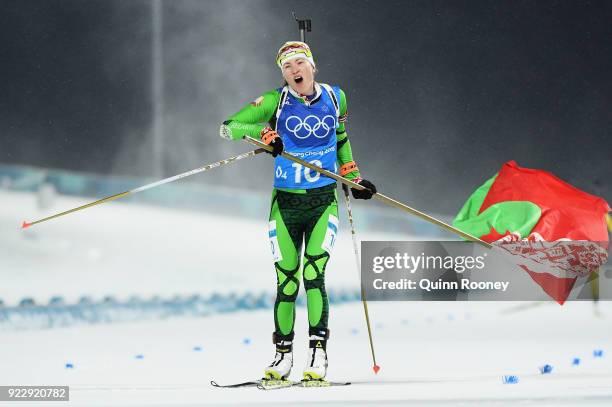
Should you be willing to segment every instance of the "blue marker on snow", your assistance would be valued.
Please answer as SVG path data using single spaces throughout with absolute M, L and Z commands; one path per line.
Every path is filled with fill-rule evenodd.
M 504 375 L 503 377 L 502 375 L 502 380 L 503 384 L 516 384 L 520 381 L 519 380 L 518 376 L 514 375 Z
M 553 368 L 551 365 L 547 364 L 545 364 L 539 368 L 541 374 L 549 374 L 551 373 Z

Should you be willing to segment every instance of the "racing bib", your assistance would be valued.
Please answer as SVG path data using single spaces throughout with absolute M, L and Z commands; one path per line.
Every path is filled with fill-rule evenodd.
M 337 169 L 336 136 L 336 130 L 338 126 L 337 109 L 327 90 L 322 90 L 321 99 L 316 103 L 310 106 L 305 105 L 289 92 L 284 101 L 281 112 L 277 120 L 277 132 L 282 137 L 284 145 L 284 151 L 303 160 L 335 173 Z M 302 189 L 318 188 L 335 182 L 334 180 L 306 167 L 278 155 L 275 160 L 274 186 L 279 188 Z M 337 88 L 333 89 L 339 101 Z

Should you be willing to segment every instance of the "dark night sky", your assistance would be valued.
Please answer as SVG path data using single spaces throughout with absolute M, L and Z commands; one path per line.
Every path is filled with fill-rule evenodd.
M 169 176 L 250 148 L 242 142 L 230 143 L 217 137 L 218 125 L 230 114 L 266 90 L 280 85 L 281 76 L 273 61 L 280 43 L 299 37 L 289 11 L 314 20 L 308 39 L 319 67 L 319 80 L 340 85 L 347 94 L 350 114 L 348 130 L 363 177 L 374 180 L 381 191 L 423 210 L 455 214 L 471 191 L 496 172 L 504 161 L 515 159 L 520 165 L 548 170 L 584 190 L 612 200 L 612 1 L 508 1 L 504 2 L 448 1 L 192 1 L 164 1 L 165 170 Z M 0 19 L 0 71 L 3 86 L 0 101 L 0 163 L 32 165 L 104 173 L 147 175 L 151 170 L 149 141 L 151 117 L 150 86 L 150 2 L 141 0 L 3 1 Z M 198 180 L 269 191 L 272 180 L 271 161 L 261 158 Z

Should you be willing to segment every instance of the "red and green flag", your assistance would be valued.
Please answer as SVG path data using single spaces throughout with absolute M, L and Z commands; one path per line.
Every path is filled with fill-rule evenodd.
M 561 304 L 566 300 L 578 276 L 594 271 L 607 260 L 608 239 L 607 214 L 611 209 L 605 200 L 582 191 L 546 171 L 520 167 L 512 160 L 503 165 L 500 172 L 487 181 L 472 194 L 453 221 L 453 226 L 491 243 L 496 242 L 506 250 L 535 261 L 519 262 L 519 266 L 554 299 Z M 539 246 L 534 242 L 561 242 L 557 245 Z

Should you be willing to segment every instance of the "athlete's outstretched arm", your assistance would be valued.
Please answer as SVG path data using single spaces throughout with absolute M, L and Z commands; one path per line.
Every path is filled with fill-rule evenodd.
M 339 171 L 342 176 L 350 180 L 352 180 L 360 177 L 360 173 L 354 161 L 350 143 L 346 130 L 346 121 L 348 114 L 346 96 L 344 92 L 340 89 L 340 108 L 339 125 L 336 132 L 337 136 L 337 158 Z M 343 170 L 348 172 L 342 174 Z M 352 171 L 353 165 L 354 163 L 354 168 Z
M 280 96 L 276 89 L 265 93 L 228 118 L 221 126 L 220 131 L 220 135 L 225 138 L 233 140 L 241 139 L 246 135 L 254 138 L 259 139 L 261 131 L 267 124 L 274 114 L 279 101 Z

